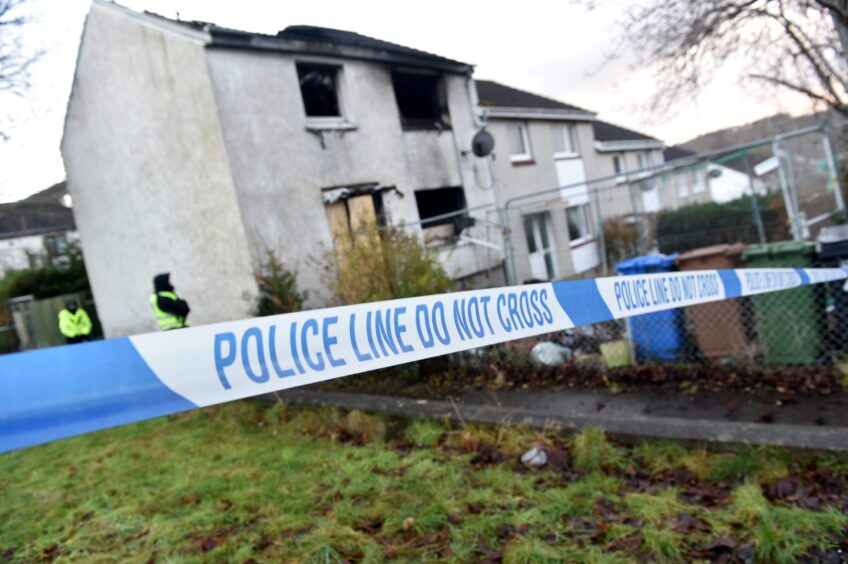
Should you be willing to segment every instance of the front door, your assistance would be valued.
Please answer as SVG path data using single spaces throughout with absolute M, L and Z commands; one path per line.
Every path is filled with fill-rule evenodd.
M 650 180 L 649 189 L 644 189 L 648 186 L 641 187 L 643 203 L 643 208 L 646 213 L 654 213 L 659 211 L 661 206 L 660 201 L 658 184 L 656 181 Z
M 551 280 L 557 276 L 557 268 L 554 249 L 549 230 L 550 215 L 546 212 L 524 216 L 524 223 L 525 233 L 527 240 L 531 277 L 536 280 Z

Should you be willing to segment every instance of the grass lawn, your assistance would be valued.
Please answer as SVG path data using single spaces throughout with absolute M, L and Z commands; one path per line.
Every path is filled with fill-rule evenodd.
M 240 402 L 124 427 L 0 456 L 0 561 L 66 560 L 103 561 L 288 561 L 317 562 L 449 559 L 461 561 L 688 561 L 738 557 L 748 561 L 791 562 L 803 557 L 837 557 L 848 548 L 847 458 L 758 448 L 713 452 L 667 441 L 622 446 L 591 430 L 570 437 L 513 427 L 490 428 L 373 417 L 357 412 L 300 409 L 254 402 Z M 549 462 L 541 469 L 526 469 L 516 459 L 533 444 L 544 445 Z

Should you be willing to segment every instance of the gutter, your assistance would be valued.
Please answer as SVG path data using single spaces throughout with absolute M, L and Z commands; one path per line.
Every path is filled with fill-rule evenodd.
M 662 141 L 656 140 L 623 140 L 619 141 L 595 141 L 594 146 L 597 151 L 602 153 L 607 152 L 614 152 L 632 150 L 654 150 L 652 149 L 664 150 L 666 147 Z
M 540 108 L 500 107 L 494 106 L 482 106 L 481 110 L 484 116 L 488 118 L 515 119 L 549 120 L 560 121 L 584 121 L 589 122 L 596 121 L 596 114 L 589 112 L 578 110 L 552 109 Z

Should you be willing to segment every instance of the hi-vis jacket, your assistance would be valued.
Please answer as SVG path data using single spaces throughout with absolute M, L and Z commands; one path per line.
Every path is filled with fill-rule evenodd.
M 60 333 L 68 338 L 73 338 L 81 336 L 86 336 L 90 334 L 92 329 L 92 323 L 87 313 L 81 308 L 77 308 L 75 312 L 65 309 L 61 310 L 58 316 Z

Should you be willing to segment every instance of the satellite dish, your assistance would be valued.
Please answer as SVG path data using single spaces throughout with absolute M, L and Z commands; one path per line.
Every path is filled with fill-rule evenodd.
M 484 157 L 489 155 L 493 150 L 495 145 L 495 141 L 492 135 L 484 129 L 476 133 L 472 141 L 472 152 L 478 157 Z
M 707 172 L 708 177 L 714 179 L 719 177 L 722 176 L 723 171 L 720 168 L 716 167 L 717 168 L 712 168 Z

